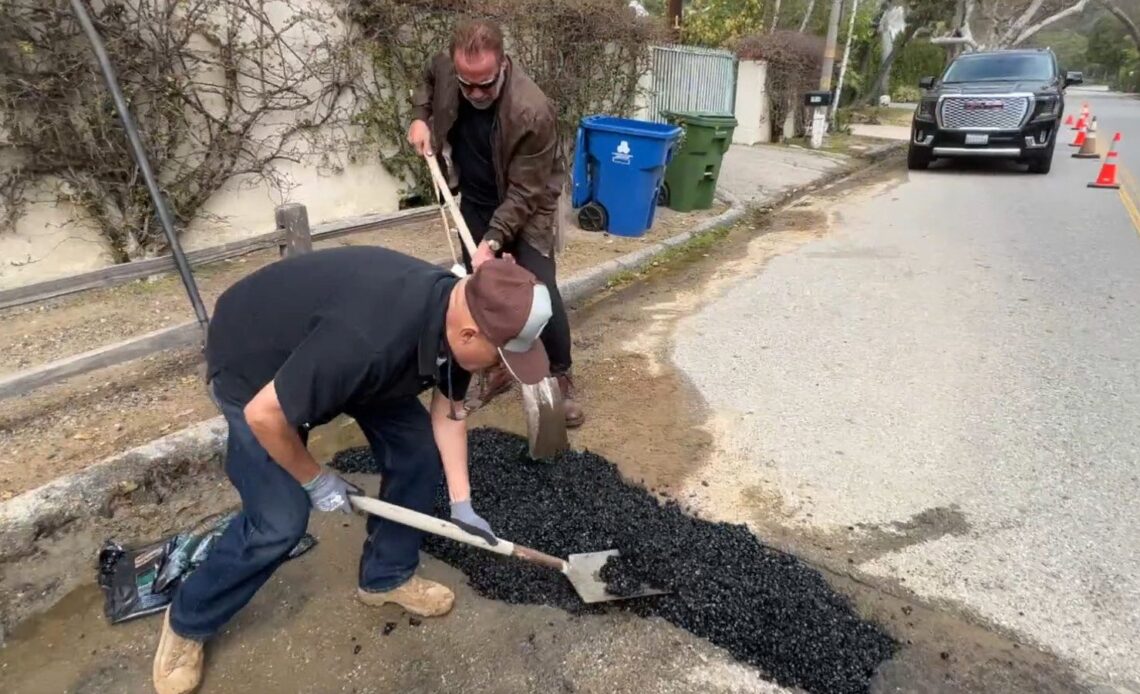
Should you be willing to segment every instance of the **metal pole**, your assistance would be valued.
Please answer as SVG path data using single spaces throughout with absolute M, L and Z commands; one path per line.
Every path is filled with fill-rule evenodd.
M 839 106 L 851 51 L 852 41 L 859 4 L 859 0 L 852 0 L 852 6 L 849 26 L 843 58 L 840 67 L 840 71 L 836 91 L 830 111 L 830 121 L 834 124 L 836 112 Z
M 141 170 L 152 200 L 155 205 L 176 265 L 200 326 L 205 329 L 208 322 L 208 316 L 188 263 L 175 233 L 172 219 L 149 163 L 141 139 L 119 86 L 103 42 L 91 20 L 82 0 L 71 0 L 72 7 L 92 47 L 125 129 L 137 164 Z
M 833 0 L 830 16 L 820 82 L 820 91 L 830 91 L 835 59 L 839 23 L 842 11 L 843 0 Z M 826 126 L 827 107 L 816 107 L 813 116 L 813 123 L 811 144 L 813 149 L 817 149 L 822 146 L 823 137 Z
M 670 35 L 673 42 L 680 43 L 683 11 L 683 5 L 682 0 L 668 0 L 667 13 Z

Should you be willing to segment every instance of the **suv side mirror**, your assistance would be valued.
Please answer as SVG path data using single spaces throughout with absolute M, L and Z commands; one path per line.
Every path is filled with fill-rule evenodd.
M 919 84 L 920 88 L 930 90 L 934 85 L 935 81 L 935 77 L 928 76 L 920 79 Z
M 1065 86 L 1076 85 L 1083 84 L 1083 73 L 1076 71 L 1070 71 L 1066 73 L 1065 80 Z

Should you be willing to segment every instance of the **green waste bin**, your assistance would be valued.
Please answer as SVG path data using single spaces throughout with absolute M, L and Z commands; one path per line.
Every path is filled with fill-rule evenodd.
M 732 115 L 709 112 L 676 112 L 664 111 L 660 114 L 668 123 L 683 127 L 682 144 L 667 167 L 660 202 L 674 210 L 684 212 L 712 207 L 724 153 L 728 150 L 737 121 Z

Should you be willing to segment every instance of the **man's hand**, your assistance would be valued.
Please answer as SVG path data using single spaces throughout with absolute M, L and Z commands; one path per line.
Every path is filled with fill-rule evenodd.
M 338 511 L 351 515 L 354 510 L 348 497 L 349 494 L 362 495 L 363 491 L 351 483 L 345 480 L 330 470 L 323 468 L 318 475 L 303 486 L 310 498 L 313 507 L 318 510 L 324 512 Z
M 431 136 L 430 129 L 427 123 L 421 120 L 414 120 L 410 125 L 407 136 L 408 141 L 412 146 L 416 153 L 422 156 L 432 156 L 431 143 Z
M 472 267 L 476 269 L 485 262 L 494 258 L 496 253 L 492 250 L 487 241 L 483 241 L 477 248 L 475 254 L 472 259 Z
M 497 544 L 497 540 L 489 524 L 485 520 L 475 513 L 470 500 L 455 502 L 450 505 L 452 522 L 468 532 L 479 536 L 492 545 Z

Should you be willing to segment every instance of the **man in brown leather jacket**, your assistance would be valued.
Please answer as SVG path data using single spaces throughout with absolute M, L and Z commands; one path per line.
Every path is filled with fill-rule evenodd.
M 553 315 L 542 336 L 551 363 L 551 374 L 556 376 L 565 400 L 567 426 L 577 427 L 585 417 L 574 395 L 571 374 L 571 337 L 566 311 L 557 288 L 555 258 L 558 224 L 558 203 L 566 173 L 560 155 L 556 110 L 542 91 L 504 51 L 500 27 L 484 19 L 462 23 L 454 32 L 449 51 L 436 55 L 424 71 L 423 82 L 413 95 L 413 118 L 407 138 L 418 153 L 438 157 L 453 189 L 460 193 L 460 210 L 478 246 L 473 259 L 463 252 L 469 270 L 504 252 L 546 284 L 551 294 Z M 500 369 L 488 374 L 477 398 L 483 405 L 512 386 L 510 374 Z

